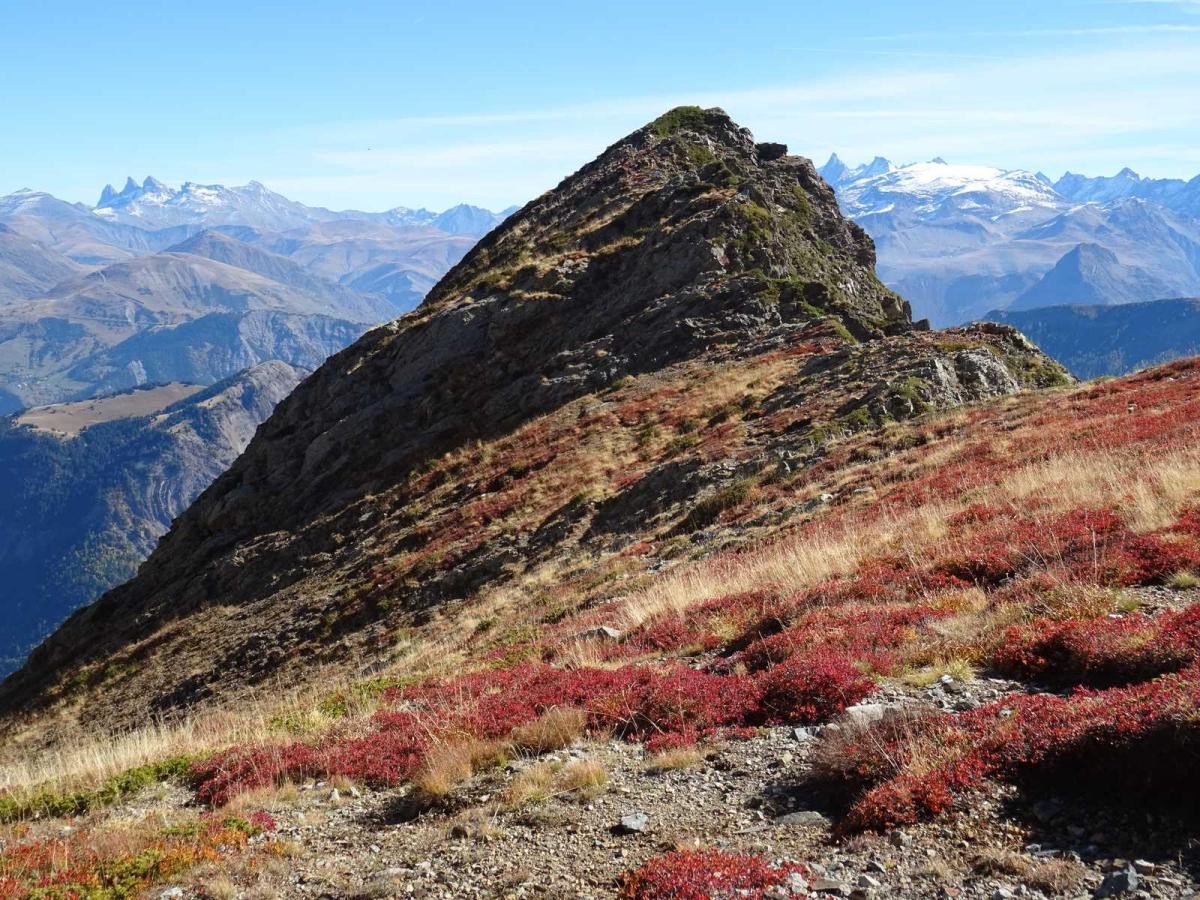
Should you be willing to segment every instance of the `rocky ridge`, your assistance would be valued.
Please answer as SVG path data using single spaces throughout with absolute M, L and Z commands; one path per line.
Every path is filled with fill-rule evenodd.
M 297 677 L 310 653 L 332 664 L 379 652 L 398 625 L 426 622 L 432 610 L 527 574 L 562 554 L 610 554 L 638 536 L 651 501 L 664 521 L 686 512 L 698 497 L 762 469 L 765 457 L 803 466 L 828 435 L 1064 380 L 1062 371 L 1010 328 L 991 326 L 927 334 L 903 300 L 877 282 L 870 238 L 840 214 L 833 193 L 808 160 L 787 155 L 783 145 L 758 143 L 720 111 L 680 107 L 628 136 L 553 190 L 516 213 L 453 268 L 415 313 L 377 329 L 332 359 L 280 406 L 236 464 L 179 519 L 135 580 L 73 617 L 2 690 L 6 709 L 42 707 L 60 697 L 68 672 L 121 656 L 127 676 L 104 687 L 83 715 L 130 722 L 144 714 L 147 695 L 161 713 L 285 672 Z M 603 501 L 579 504 L 545 495 L 527 513 L 540 529 L 479 529 L 431 568 L 429 558 L 445 519 L 496 490 L 480 482 L 469 458 L 552 419 L 560 435 L 589 438 L 588 413 L 635 397 L 651 405 L 689 379 L 714 386 L 735 374 L 764 380 L 762 432 L 751 414 L 736 443 L 705 459 L 684 440 L 630 483 L 609 474 L 596 486 Z M 378 566 L 396 570 L 395 597 L 381 606 L 361 584 Z M 155 660 L 201 644 L 204 658 L 165 670 Z M 517 460 L 513 473 L 539 464 Z

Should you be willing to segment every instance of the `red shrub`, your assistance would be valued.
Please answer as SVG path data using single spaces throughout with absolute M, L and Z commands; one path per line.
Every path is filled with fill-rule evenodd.
M 227 803 L 233 796 L 246 790 L 280 782 L 288 778 L 300 780 L 319 774 L 321 770 L 315 750 L 307 745 L 296 743 L 284 747 L 232 748 L 193 764 L 192 775 L 197 785 L 196 798 L 199 802 L 217 806 Z
M 761 690 L 761 704 L 765 721 L 770 724 L 812 724 L 829 719 L 866 697 L 874 689 L 874 682 L 851 664 L 845 657 L 825 650 L 795 655 L 762 673 L 758 679 Z
M 742 651 L 723 663 L 724 668 L 740 663 L 753 672 L 786 660 L 792 655 L 822 648 L 837 649 L 840 655 L 864 663 L 877 672 L 888 672 L 893 666 L 892 650 L 911 637 L 913 629 L 931 619 L 947 613 L 926 606 L 910 605 L 891 605 L 887 606 L 829 606 L 812 609 L 796 618 L 786 630 L 752 642 Z M 750 634 L 768 632 L 778 626 L 771 622 L 760 622 Z
M 1194 760 L 1200 751 L 1200 669 L 1194 667 L 1141 684 L 1102 691 L 1083 691 L 1068 697 L 1044 694 L 1019 696 L 985 706 L 945 722 L 937 744 L 924 743 L 920 769 L 905 767 L 895 776 L 870 788 L 856 800 L 839 826 L 843 832 L 887 829 L 947 810 L 955 796 L 977 787 L 985 777 L 1021 784 L 1054 784 L 1057 790 L 1071 789 L 1107 798 L 1124 794 L 1149 805 L 1170 801 L 1192 811 L 1200 807 L 1200 774 L 1194 765 L 1181 765 L 1181 760 Z
M 1184 511 L 1176 524 L 1175 529 L 1180 532 L 1200 538 L 1200 506 L 1196 506 Z
M 594 696 L 585 707 L 597 726 L 627 739 L 640 740 L 660 732 L 685 732 L 689 729 L 704 730 L 754 721 L 759 713 L 759 689 L 752 679 L 746 677 L 715 675 L 679 665 L 660 670 L 644 667 L 627 667 L 612 673 L 622 676 L 620 682 L 608 685 L 609 689 Z
M 645 741 L 645 748 L 647 752 L 654 754 L 695 746 L 699 740 L 699 734 L 692 728 L 681 732 L 656 734 Z
M 625 874 L 620 896 L 624 900 L 711 900 L 715 898 L 764 898 L 777 895 L 776 889 L 789 885 L 792 876 L 807 877 L 807 871 L 803 866 L 791 863 L 771 864 L 761 857 L 712 849 L 693 851 L 679 851 L 649 860 L 635 871 Z
M 837 713 L 866 694 L 873 684 L 844 658 L 825 651 L 808 654 L 756 676 L 711 673 L 681 665 L 562 669 L 527 662 L 507 669 L 493 669 L 391 691 L 388 698 L 406 710 L 376 713 L 369 733 L 352 736 L 333 734 L 314 746 L 299 742 L 279 747 L 231 749 L 194 765 L 198 801 L 220 806 L 241 790 L 283 781 L 340 775 L 372 784 L 393 785 L 408 779 L 420 765 L 432 737 L 459 733 L 487 739 L 503 737 L 556 706 L 583 709 L 589 730 L 637 741 L 655 740 L 655 747 L 694 742 L 698 736 L 770 722 L 814 722 Z
M 1200 551 L 1194 543 L 1171 540 L 1160 534 L 1129 535 L 1118 545 L 1112 548 L 1100 568 L 1099 580 L 1103 583 L 1122 586 L 1157 584 L 1165 583 L 1175 573 L 1185 570 L 1200 570 Z
M 1089 620 L 1050 621 L 1042 620 L 1009 629 L 991 662 L 999 671 L 1017 678 L 1042 680 L 1053 684 L 1104 687 L 1139 681 L 1184 668 L 1200 657 L 1200 606 L 1194 606 L 1182 612 L 1167 612 L 1154 619 L 1140 614 Z
M 338 775 L 378 786 L 396 785 L 409 778 L 421 762 L 429 737 L 428 732 L 415 717 L 405 713 L 391 713 L 375 717 L 376 728 L 364 736 L 351 738 L 333 736 L 316 746 L 298 742 L 279 747 L 235 748 L 216 754 L 193 765 L 192 773 L 197 801 L 215 806 L 223 805 L 243 791 L 272 784 Z
M 1179 570 L 1200 567 L 1200 550 L 1193 543 L 1170 539 L 1162 534 L 1137 535 L 1131 532 L 1119 515 L 1108 509 L 1081 509 L 1053 516 L 995 519 L 985 528 L 971 535 L 965 554 L 942 559 L 933 570 L 991 588 L 1020 575 L 1048 569 L 1059 573 L 1063 578 L 1105 585 L 1123 586 L 1160 583 Z
M 682 614 L 663 616 L 629 636 L 624 643 L 626 653 L 643 653 L 657 651 L 712 650 L 726 644 L 730 632 L 739 633 L 763 617 L 775 603 L 771 594 L 763 590 L 749 593 L 730 595 L 706 601 Z
M 270 814 L 265 811 L 256 811 L 249 814 L 247 820 L 251 826 L 259 831 L 268 833 L 277 831 L 278 827 L 276 820 Z

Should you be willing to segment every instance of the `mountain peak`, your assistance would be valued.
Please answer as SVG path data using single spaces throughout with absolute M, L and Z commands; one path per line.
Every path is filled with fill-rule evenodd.
M 142 190 L 148 193 L 152 192 L 156 193 L 165 192 L 169 192 L 170 189 L 163 183 L 151 176 L 147 176 L 142 185 Z
M 117 192 L 112 184 L 106 184 L 102 191 L 97 204 L 97 207 L 102 207 L 106 206 L 117 196 Z
M 487 296 L 572 296 L 585 286 L 591 294 L 593 281 L 611 261 L 603 249 L 615 241 L 673 258 L 670 266 L 652 266 L 639 254 L 629 254 L 630 264 L 647 267 L 644 279 L 629 295 L 645 299 L 721 279 L 732 280 L 763 272 L 773 278 L 803 277 L 822 242 L 841 260 L 833 265 L 864 268 L 845 277 L 855 281 L 866 276 L 853 304 L 885 324 L 908 323 L 901 303 L 880 287 L 871 270 L 875 251 L 865 233 L 839 215 L 833 193 L 808 160 L 786 155 L 785 145 L 759 143 L 721 109 L 674 108 L 606 149 L 601 156 L 505 221 L 460 262 L 426 298 L 422 310 L 475 302 Z M 571 254 L 592 260 L 586 268 L 571 263 Z M 643 237 L 632 243 L 629 235 L 637 233 Z
M 840 185 L 850 174 L 851 170 L 836 153 L 832 153 L 826 163 L 818 170 L 821 176 L 832 185 L 836 187 Z
M 97 684 L 105 703 L 70 702 L 85 715 L 117 724 L 131 714 L 162 713 L 270 676 L 294 674 L 317 653 L 332 664 L 363 663 L 368 641 L 415 615 L 439 616 L 449 600 L 471 598 L 570 545 L 591 558 L 614 554 L 643 532 L 652 514 L 670 535 L 692 530 L 691 503 L 734 477 L 764 471 L 776 449 L 792 461 L 816 458 L 817 436 L 1010 392 L 1059 371 L 1012 329 L 986 325 L 942 339 L 913 323 L 907 303 L 878 282 L 871 239 L 840 213 L 832 190 L 807 159 L 787 155 L 783 144 L 761 143 L 719 111 L 687 107 L 672 110 L 627 136 L 495 228 L 435 287 L 418 311 L 372 331 L 324 364 L 260 427 L 246 452 L 174 525 L 136 577 L 75 616 L 0 688 L 0 711 L 52 701 L 51 684 L 100 659 L 121 659 L 135 647 L 146 654 L 119 679 Z M 605 471 L 603 492 L 576 500 L 583 469 L 555 464 L 556 453 L 589 446 L 587 468 Z M 544 497 L 523 481 L 519 527 L 505 491 L 519 479 L 543 469 L 562 482 Z M 205 621 L 218 646 L 204 645 L 205 667 L 169 664 Z M 656 422 L 687 418 L 676 447 L 648 450 L 633 432 L 659 434 Z M 384 606 L 354 586 L 372 572 L 402 591 Z M 687 394 L 688 414 L 664 406 Z M 502 467 L 494 474 L 478 461 L 482 454 Z M 430 504 L 454 505 L 449 517 Z
M 881 156 L 876 156 L 871 162 L 862 168 L 858 175 L 861 177 L 871 177 L 889 173 L 894 167 L 891 161 Z
M 125 184 L 120 193 L 127 194 L 136 192 L 140 189 L 140 185 L 130 176 L 127 177 Z
M 1116 177 L 1129 180 L 1141 181 L 1140 175 L 1129 167 L 1123 167 Z

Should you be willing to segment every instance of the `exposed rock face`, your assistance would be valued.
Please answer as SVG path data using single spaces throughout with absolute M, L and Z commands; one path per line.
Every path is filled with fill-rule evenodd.
M 0 567 L 5 572 L 4 629 L 0 639 L 0 672 L 6 673 L 20 663 L 20 655 L 76 608 L 130 577 L 171 523 L 246 447 L 258 426 L 306 373 L 279 361 L 269 361 L 205 390 L 193 388 L 190 396 L 153 413 L 113 418 L 84 428 L 77 434 L 56 434 L 23 426 L 22 421 L 0 420 L 0 469 L 6 473 L 0 500 L 9 515 L 0 520 Z M 93 408 L 98 404 L 78 403 L 61 408 L 60 418 L 69 419 L 72 407 Z
M 444 278 L 415 313 L 374 331 L 332 359 L 280 406 L 239 460 L 182 516 L 135 579 L 71 619 L 2 690 L 0 702 L 9 709 L 51 702 L 63 672 L 123 653 L 135 671 L 84 714 L 127 718 L 150 697 L 161 712 L 279 672 L 300 670 L 307 650 L 319 644 L 324 661 L 345 660 L 379 646 L 384 623 L 466 597 L 570 546 L 601 554 L 636 539 L 656 516 L 664 529 L 695 530 L 699 517 L 673 524 L 695 499 L 762 466 L 769 451 L 803 462 L 831 429 L 853 429 L 1063 378 L 1061 371 L 1012 330 L 995 327 L 932 336 L 911 321 L 909 306 L 875 279 L 873 244 L 861 229 L 841 216 L 832 193 L 808 160 L 787 156 L 781 145 L 759 144 L 720 111 L 681 107 L 642 128 L 508 219 Z M 532 511 L 533 530 L 459 529 L 457 536 L 488 535 L 448 563 L 412 565 L 403 597 L 385 608 L 356 605 L 363 593 L 352 586 L 399 553 L 405 560 L 436 543 L 441 523 L 535 465 L 519 459 L 504 480 L 482 485 L 469 467 L 438 475 L 444 460 L 541 424 L 587 422 L 610 401 L 595 396 L 631 379 L 680 394 L 684 383 L 757 368 L 777 379 L 760 403 L 770 427 L 748 418 L 740 447 L 727 461 L 681 451 L 597 504 L 577 501 Z M 152 663 L 173 646 L 195 645 L 201 627 L 208 642 L 205 662 L 166 671 Z M 338 607 L 336 639 L 316 625 Z M 598 425 L 581 424 L 579 440 L 596 437 Z M 224 618 L 214 604 L 242 611 Z

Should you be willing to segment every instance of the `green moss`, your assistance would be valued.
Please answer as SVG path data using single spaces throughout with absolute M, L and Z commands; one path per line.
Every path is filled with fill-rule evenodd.
M 622 375 L 612 381 L 605 389 L 608 392 L 616 391 L 631 384 L 634 380 L 632 376 L 626 375 Z
M 891 385 L 891 394 L 908 402 L 918 412 L 925 412 L 930 408 L 923 395 L 927 392 L 927 385 L 921 378 L 911 376 Z
M 699 443 L 699 437 L 694 434 L 686 434 L 677 436 L 668 442 L 664 450 L 667 456 L 674 456 L 694 446 Z
M 693 167 L 698 169 L 708 165 L 716 161 L 717 157 L 708 147 L 699 144 L 689 143 L 686 147 L 686 154 L 690 163 Z
M 814 221 L 813 209 L 808 194 L 798 185 L 792 187 L 792 193 L 796 203 L 796 209 L 795 214 L 802 227 L 807 230 L 812 228 Z
M 861 406 L 838 418 L 838 422 L 851 431 L 862 431 L 874 427 L 875 421 L 866 406 Z
M 648 126 L 652 134 L 660 138 L 666 138 L 682 130 L 705 131 L 709 125 L 709 117 L 703 108 L 696 106 L 682 106 L 671 109 L 656 119 Z
M 643 448 L 655 441 L 661 432 L 656 423 L 645 423 L 638 428 L 635 434 L 635 443 L 638 448 Z

